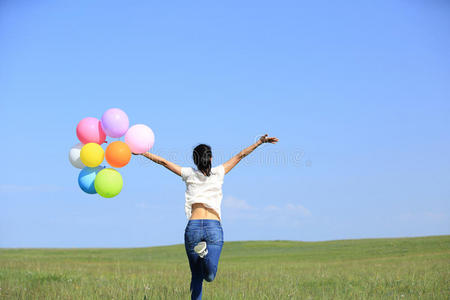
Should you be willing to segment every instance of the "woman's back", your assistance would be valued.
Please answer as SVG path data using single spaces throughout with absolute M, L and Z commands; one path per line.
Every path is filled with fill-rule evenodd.
M 222 194 L 222 188 L 225 172 L 223 164 L 213 168 L 212 168 L 209 176 L 204 175 L 201 171 L 188 167 L 181 168 L 181 178 L 186 183 L 185 200 L 185 211 L 187 219 L 196 218 L 204 218 L 208 213 L 212 213 L 214 219 L 221 219 L 221 203 L 223 195 Z M 197 212 L 197 207 L 200 210 Z

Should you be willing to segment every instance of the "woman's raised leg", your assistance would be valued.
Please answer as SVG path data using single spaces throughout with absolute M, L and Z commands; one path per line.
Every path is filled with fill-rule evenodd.
M 203 269 L 203 275 L 205 280 L 209 282 L 213 281 L 216 275 L 218 268 L 219 261 L 224 241 L 223 240 L 223 232 L 222 228 L 219 223 L 219 225 L 212 227 L 214 228 L 206 227 L 206 241 L 207 245 L 208 253 L 204 258 L 200 258 L 202 263 Z

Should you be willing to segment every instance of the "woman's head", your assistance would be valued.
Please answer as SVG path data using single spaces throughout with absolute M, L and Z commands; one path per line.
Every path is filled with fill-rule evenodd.
M 196 146 L 193 151 L 193 158 L 194 162 L 199 170 L 206 176 L 210 176 L 211 172 L 212 151 L 210 146 L 205 144 L 201 144 L 197 146 Z

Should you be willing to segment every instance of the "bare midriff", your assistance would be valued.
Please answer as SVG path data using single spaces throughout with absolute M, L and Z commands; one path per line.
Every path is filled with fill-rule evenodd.
M 195 203 L 193 204 L 192 205 L 192 214 L 190 219 L 192 220 L 197 219 L 209 219 L 220 220 L 220 219 L 217 213 L 212 209 L 205 206 L 201 203 Z

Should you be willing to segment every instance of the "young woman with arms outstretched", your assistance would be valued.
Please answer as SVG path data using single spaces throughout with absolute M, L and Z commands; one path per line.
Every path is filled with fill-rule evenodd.
M 224 241 L 221 220 L 222 187 L 224 176 L 232 169 L 245 157 L 263 143 L 270 143 L 275 144 L 279 140 L 275 137 L 270 137 L 266 134 L 259 138 L 257 142 L 244 149 L 223 164 L 212 168 L 212 152 L 210 146 L 203 144 L 198 145 L 193 151 L 193 159 L 197 169 L 186 167 L 182 167 L 159 156 L 148 152 L 141 154 L 156 163 L 160 164 L 181 177 L 186 184 L 185 199 L 185 211 L 188 221 L 185 231 L 184 241 L 192 276 L 190 287 L 191 299 L 201 299 L 203 279 L 210 282 L 215 278 L 222 248 Z

